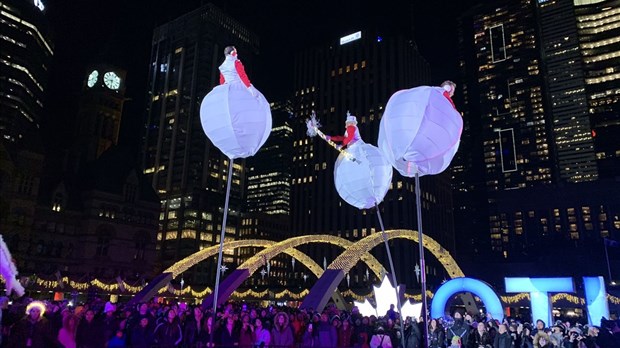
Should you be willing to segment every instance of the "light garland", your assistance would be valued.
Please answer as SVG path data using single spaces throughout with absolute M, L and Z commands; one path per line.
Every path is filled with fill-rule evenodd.
M 520 293 L 510 296 L 500 296 L 502 303 L 507 304 L 515 304 L 521 301 L 525 300 L 530 301 L 530 294 L 528 293 Z
M 60 280 L 74 290 L 85 291 L 91 287 L 95 287 L 106 292 L 120 292 L 120 288 L 118 282 L 114 282 L 109 284 L 98 279 L 94 279 L 89 282 L 79 282 L 71 280 L 66 276 Z M 197 298 L 203 298 L 212 293 L 212 289 L 208 287 L 201 291 L 194 290 L 191 286 L 187 286 L 182 289 L 177 289 L 170 284 L 157 292 L 161 295 L 170 294 L 174 296 L 187 296 Z M 585 299 L 576 295 L 565 293 L 558 293 L 550 297 L 552 304 L 563 300 L 578 305 L 585 305 Z M 269 290 L 258 292 L 250 289 L 242 292 L 237 291 L 233 292 L 232 297 L 241 300 L 248 298 L 263 298 L 269 295 Z M 287 289 L 273 295 L 275 299 L 290 298 L 296 300 L 302 299 L 309 294 L 310 289 L 305 289 L 298 293 L 297 294 Z M 516 304 L 522 301 L 530 301 L 530 293 L 519 293 L 509 296 L 500 296 L 502 303 L 507 305 Z M 39 286 L 48 290 L 57 290 L 60 281 L 43 279 L 35 275 L 31 279 Z M 361 302 L 368 298 L 373 297 L 373 293 L 363 294 L 358 294 L 349 289 L 342 292 L 343 296 Z M 126 292 L 135 294 L 142 290 L 143 286 L 133 286 L 123 281 Z M 607 298 L 609 302 L 615 305 L 620 305 L 620 298 L 607 293 Z M 403 297 L 417 301 L 421 301 L 421 295 L 405 293 Z M 434 298 L 434 294 L 429 289 L 426 295 L 430 298 Z M 0 283 L 5 284 L 4 278 L 0 275 Z

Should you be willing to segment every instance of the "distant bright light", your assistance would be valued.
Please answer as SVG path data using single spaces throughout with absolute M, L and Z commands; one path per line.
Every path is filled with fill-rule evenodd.
M 361 31 L 359 31 L 354 33 L 340 38 L 340 45 L 342 45 L 356 40 L 361 39 Z
M 381 36 L 377 36 L 377 42 L 382 42 L 382 37 Z
M 33 2 L 36 7 L 41 11 L 43 11 L 45 9 L 45 5 L 43 4 L 42 0 L 34 0 Z

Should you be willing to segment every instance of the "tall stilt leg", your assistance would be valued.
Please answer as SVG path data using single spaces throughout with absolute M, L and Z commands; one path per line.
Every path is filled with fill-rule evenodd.
M 405 347 L 404 326 L 404 322 L 402 314 L 402 307 L 400 297 L 398 290 L 398 284 L 396 278 L 395 270 L 389 246 L 387 236 L 386 238 L 385 230 L 381 215 L 380 210 L 376 203 L 377 216 L 379 221 L 383 239 L 385 246 L 388 258 L 389 263 L 392 282 L 396 292 L 396 296 L 399 316 L 400 318 L 400 329 L 401 341 L 402 347 Z
M 418 239 L 420 259 L 420 269 L 421 288 L 422 294 L 421 292 L 423 306 L 422 313 L 424 320 L 424 329 L 423 333 L 425 341 L 424 347 L 428 347 L 429 338 L 428 333 L 428 308 L 427 299 L 426 272 L 424 255 L 423 236 L 422 218 L 421 199 L 421 192 L 419 174 L 416 170 L 415 177 L 415 183 L 416 205 L 417 215 L 418 235 Z
M 214 328 L 216 323 L 217 317 L 217 311 L 218 295 L 221 271 L 223 254 L 223 247 L 225 235 L 228 211 L 229 202 L 231 185 L 233 170 L 233 159 L 229 159 L 229 163 L 227 185 L 225 200 L 224 211 L 220 239 L 218 257 L 217 267 L 216 272 L 216 279 L 214 288 L 213 311 L 213 319 L 212 324 Z M 213 334 L 211 334 L 209 341 L 209 346 L 213 348 Z

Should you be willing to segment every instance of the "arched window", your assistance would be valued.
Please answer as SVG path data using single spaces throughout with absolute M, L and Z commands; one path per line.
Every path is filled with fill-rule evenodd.
M 97 228 L 96 237 L 97 235 L 97 242 L 96 247 L 95 256 L 108 256 L 109 249 L 111 240 L 114 235 L 114 231 L 112 227 L 108 225 L 102 225 Z
M 134 237 L 135 245 L 135 249 L 134 260 L 144 260 L 145 256 L 146 247 L 150 241 L 150 238 L 149 233 L 143 230 L 140 230 L 135 233 Z

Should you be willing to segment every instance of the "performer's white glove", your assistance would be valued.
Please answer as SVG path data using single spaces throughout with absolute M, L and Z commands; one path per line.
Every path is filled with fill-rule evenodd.
M 343 146 L 341 145 L 337 145 L 336 148 L 337 150 L 341 150 Z

